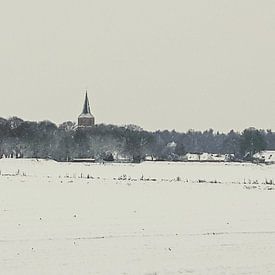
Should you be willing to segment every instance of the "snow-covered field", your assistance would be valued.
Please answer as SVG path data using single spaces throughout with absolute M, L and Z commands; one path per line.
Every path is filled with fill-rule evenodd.
M 275 165 L 263 166 L 249 164 L 195 163 L 178 163 L 104 164 L 58 163 L 51 161 L 1 159 L 0 164 L 0 274 L 148 274 L 211 274 L 275 274 L 275 184 Z

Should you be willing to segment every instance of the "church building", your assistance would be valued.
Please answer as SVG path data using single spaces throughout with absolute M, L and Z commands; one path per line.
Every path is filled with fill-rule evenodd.
M 86 92 L 85 99 L 82 113 L 80 115 L 78 118 L 78 127 L 91 127 L 95 125 L 95 119 L 93 115 L 91 113 L 89 101 L 87 93 L 87 90 Z

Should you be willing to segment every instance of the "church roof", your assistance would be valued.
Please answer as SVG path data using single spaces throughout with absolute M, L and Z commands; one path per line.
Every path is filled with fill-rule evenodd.
M 83 107 L 83 110 L 79 117 L 85 117 L 90 118 L 88 117 L 93 117 L 93 115 L 91 113 L 89 101 L 87 93 L 87 90 L 86 92 L 85 99 Z

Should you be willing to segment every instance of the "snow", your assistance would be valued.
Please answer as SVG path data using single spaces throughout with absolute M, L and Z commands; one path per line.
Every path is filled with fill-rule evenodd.
M 53 161 L 35 160 L 3 159 L 0 162 L 0 246 L 0 260 L 1 274 L 163 274 L 275 274 L 275 196 L 273 183 L 275 179 L 275 166 L 233 163 L 189 163 L 147 162 L 140 164 L 57 163 Z

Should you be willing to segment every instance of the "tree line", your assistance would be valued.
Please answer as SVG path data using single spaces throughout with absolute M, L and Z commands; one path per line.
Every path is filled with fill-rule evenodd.
M 227 133 L 222 133 L 216 132 L 212 129 L 201 131 L 190 130 L 184 133 L 181 133 L 174 130 L 170 131 L 166 130 L 152 132 L 146 131 L 139 127 L 134 125 L 119 126 L 100 124 L 90 128 L 78 128 L 75 123 L 70 121 L 57 125 L 49 121 L 42 121 L 38 122 L 30 121 L 25 121 L 17 117 L 13 117 L 8 119 L 0 118 L 0 157 L 7 156 L 31 158 L 48 158 L 60 161 L 68 161 L 78 158 L 94 158 L 97 160 L 112 160 L 118 158 L 123 158 L 135 161 L 139 161 L 147 155 L 153 156 L 157 159 L 162 160 L 177 160 L 182 156 L 188 152 L 199 153 L 205 152 L 219 154 L 233 154 L 237 160 L 250 159 L 255 153 L 265 149 L 275 150 L 275 134 L 270 130 L 260 130 L 253 128 L 248 128 L 241 132 L 237 132 L 233 130 Z

